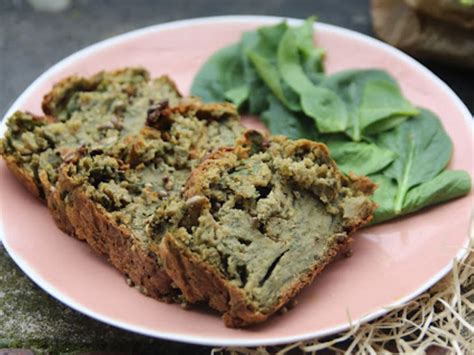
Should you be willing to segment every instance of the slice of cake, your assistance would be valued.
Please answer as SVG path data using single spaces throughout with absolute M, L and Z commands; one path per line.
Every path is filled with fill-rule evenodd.
M 77 237 L 84 240 L 96 251 L 106 256 L 115 267 L 127 275 L 131 283 L 138 287 L 145 295 L 171 302 L 176 294 L 158 256 L 158 244 L 149 225 L 155 211 L 162 203 L 180 192 L 192 169 L 208 152 L 220 147 L 232 146 L 244 131 L 235 107 L 229 104 L 204 104 L 193 99 L 182 99 L 175 107 L 163 102 L 149 110 L 146 127 L 138 134 L 127 137 L 110 149 L 83 149 L 80 159 L 74 159 L 60 169 L 58 182 L 52 198 L 61 209 Z
M 181 290 L 186 300 L 192 303 L 203 301 L 222 313 L 225 324 L 230 327 L 242 327 L 261 322 L 286 304 L 324 268 L 339 252 L 351 242 L 351 234 L 358 228 L 370 221 L 376 205 L 369 199 L 375 187 L 366 177 L 345 176 L 330 158 L 325 145 L 306 140 L 293 141 L 280 136 L 266 140 L 257 132 L 248 132 L 242 146 L 232 149 L 222 149 L 215 152 L 194 170 L 183 191 L 181 198 L 170 200 L 158 209 L 150 228 L 157 239 L 161 239 L 160 254 L 168 275 Z
M 0 142 L 0 152 L 9 168 L 33 194 L 46 201 L 59 227 L 66 232 L 71 234 L 72 230 L 60 207 L 51 196 L 55 188 L 59 166 L 72 157 L 79 147 L 107 149 L 114 146 L 124 137 L 138 133 L 145 123 L 150 106 L 156 105 L 165 100 L 175 104 L 181 97 L 172 80 L 165 76 L 151 80 L 147 71 L 140 68 L 128 68 L 111 72 L 101 72 L 89 78 L 73 77 L 66 78 L 54 86 L 50 93 L 45 96 L 42 106 L 46 116 L 37 116 L 24 112 L 17 112 L 8 119 L 6 135 Z

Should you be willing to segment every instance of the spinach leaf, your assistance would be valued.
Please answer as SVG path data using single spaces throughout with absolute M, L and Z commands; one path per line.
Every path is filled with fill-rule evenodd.
M 381 174 L 370 177 L 372 181 L 378 185 L 378 187 L 374 194 L 373 199 L 379 206 L 375 212 L 372 224 L 380 223 L 391 219 L 418 211 L 426 207 L 444 202 L 466 195 L 471 190 L 471 177 L 467 172 L 447 170 L 440 173 L 432 179 L 409 190 L 403 203 L 402 209 L 398 212 L 395 211 L 395 202 L 397 194 L 397 185 L 395 181 Z
M 369 176 L 369 177 L 377 186 L 375 192 L 372 197 L 373 201 L 377 203 L 378 207 L 375 211 L 371 224 L 375 224 L 383 222 L 397 217 L 398 215 L 394 210 L 394 205 L 395 197 L 397 193 L 397 184 L 391 179 L 381 174 Z
M 449 137 L 444 130 L 438 118 L 427 110 L 421 110 L 419 115 L 414 119 L 406 121 L 391 131 L 383 133 L 378 137 L 377 142 L 381 147 L 397 152 L 398 158 L 382 173 L 386 176 L 393 179 L 397 182 L 397 193 L 395 201 L 395 213 L 399 214 L 401 212 L 406 195 L 409 189 L 417 185 L 432 179 L 442 171 L 448 163 L 452 153 L 452 143 Z
M 324 65 L 323 61 L 325 52 L 322 48 L 314 46 L 314 33 L 313 29 L 315 18 L 310 16 L 305 22 L 298 32 L 298 48 L 300 52 L 303 65 L 303 69 L 308 78 L 315 84 L 318 84 L 324 72 Z
M 314 119 L 318 129 L 322 133 L 342 132 L 346 129 L 347 123 L 347 111 L 343 103 L 335 93 L 322 87 L 314 86 L 311 89 L 301 93 L 301 105 L 305 114 Z
M 308 28 L 312 32 L 312 27 L 313 21 L 307 20 L 302 26 L 289 28 L 287 30 L 282 37 L 279 43 L 277 53 L 277 58 L 278 68 L 285 82 L 296 92 L 300 94 L 311 89 L 315 86 L 306 75 L 303 66 L 302 59 L 300 55 L 300 46 L 305 48 L 305 51 L 309 51 L 307 41 Z
M 292 139 L 299 139 L 301 138 L 314 139 L 314 126 L 311 125 L 312 122 L 301 118 L 286 108 L 272 95 L 268 96 L 269 108 L 264 112 L 262 114 L 260 118 L 264 124 L 268 127 L 271 133 L 275 135 L 284 135 Z
M 390 150 L 382 148 L 372 143 L 360 142 L 358 143 L 350 141 L 334 140 L 323 140 L 329 148 L 331 157 L 335 160 L 341 170 L 347 174 L 352 172 L 358 175 L 370 175 L 378 172 L 391 163 L 395 159 L 396 154 Z
M 362 99 L 359 109 L 359 115 L 360 125 L 363 130 L 371 130 L 373 134 L 379 131 L 370 128 L 375 124 L 379 124 L 385 120 L 389 120 L 395 117 L 416 115 L 418 112 L 402 95 L 400 89 L 395 81 L 387 80 L 371 80 L 366 82 L 363 92 Z
M 444 202 L 467 194 L 471 188 L 471 176 L 465 171 L 460 171 L 448 170 L 442 172 L 434 178 L 416 187 L 409 191 L 403 204 L 403 214 L 406 214 L 414 212 L 428 206 Z
M 305 74 L 311 82 L 318 84 L 324 73 L 324 66 L 323 62 L 325 51 L 321 48 L 314 45 L 314 33 L 313 26 L 314 28 L 315 17 L 313 16 L 307 19 L 302 26 L 293 29 L 297 48 L 303 70 Z
M 288 28 L 288 24 L 284 21 L 280 23 L 272 26 L 268 26 L 260 27 L 257 31 L 261 40 L 259 45 L 268 50 L 267 53 L 272 55 L 275 54 L 279 43 L 282 37 Z
M 283 81 L 277 66 L 276 60 L 276 56 L 278 45 L 283 35 L 288 29 L 288 25 L 284 22 L 277 25 L 260 28 L 256 33 L 256 37 L 253 38 L 253 43 L 245 49 L 245 53 L 254 67 L 259 76 L 277 98 L 288 108 L 293 111 L 297 111 L 301 110 L 298 97 L 294 91 Z
M 300 49 L 304 48 L 303 52 L 307 53 L 307 58 L 313 58 L 319 55 L 314 51 L 310 51 L 308 44 L 308 32 L 312 33 L 312 21 L 306 21 L 304 25 L 300 27 L 289 28 L 282 37 L 278 47 L 277 57 L 278 69 L 283 79 L 289 86 L 292 89 L 300 95 L 301 105 L 304 113 L 315 120 L 318 130 L 323 133 L 338 132 L 345 131 L 347 124 L 347 112 L 344 104 L 340 98 L 333 92 L 325 87 L 317 86 L 308 78 L 305 72 L 305 67 L 300 54 Z
M 379 206 L 375 213 L 373 223 L 377 223 L 417 211 L 428 206 L 450 200 L 467 194 L 471 188 L 471 178 L 467 172 L 461 171 L 443 171 L 448 163 L 452 153 L 452 142 L 444 130 L 438 118 L 428 110 L 421 109 L 419 115 L 414 119 L 406 121 L 391 131 L 385 132 L 379 135 L 377 142 L 382 147 L 397 151 L 397 158 L 380 174 L 369 177 L 379 186 L 374 195 L 373 199 Z
M 347 133 L 354 141 L 361 141 L 363 134 L 373 134 L 390 129 L 403 122 L 408 117 L 417 113 L 417 110 L 404 99 L 396 82 L 389 74 L 381 70 L 367 69 L 369 70 L 347 70 L 336 73 L 325 78 L 321 84 L 325 87 L 337 93 L 346 105 L 349 117 L 349 121 Z
M 249 88 L 242 74 L 243 67 L 240 55 L 240 44 L 234 44 L 218 51 L 207 61 L 197 74 L 194 79 L 191 89 L 192 95 L 199 96 L 206 102 L 219 102 L 227 99 L 239 106 L 246 100 L 249 95 Z
M 268 106 L 267 97 L 271 92 L 265 84 L 260 78 L 249 59 L 246 52 L 257 44 L 259 37 L 257 31 L 248 31 L 243 34 L 241 40 L 241 51 L 240 55 L 243 67 L 243 76 L 249 87 L 249 91 L 251 94 L 248 98 L 248 104 L 246 108 L 246 112 L 257 115 L 262 113 Z
M 233 103 L 238 107 L 240 107 L 247 99 L 249 95 L 249 87 L 245 85 L 242 85 L 228 90 L 224 93 L 225 99 Z
M 256 115 L 260 115 L 262 112 L 268 108 L 268 101 L 267 99 L 269 95 L 272 95 L 270 91 L 264 83 L 259 80 L 257 80 L 250 85 L 250 93 L 248 100 L 247 110 L 243 112 L 245 112 Z
M 276 67 L 271 64 L 266 58 L 254 51 L 250 51 L 247 53 L 249 58 L 253 64 L 257 72 L 261 78 L 266 84 L 277 98 L 288 108 L 293 111 L 299 111 L 300 107 L 297 96 L 285 87 L 281 81 L 280 75 Z
M 368 135 L 365 138 L 367 139 L 369 135 L 374 135 L 394 128 L 405 121 L 406 120 L 410 118 L 409 116 L 399 115 L 393 115 L 395 116 L 390 116 L 386 118 L 388 119 L 381 120 L 372 124 L 364 129 L 364 134 Z

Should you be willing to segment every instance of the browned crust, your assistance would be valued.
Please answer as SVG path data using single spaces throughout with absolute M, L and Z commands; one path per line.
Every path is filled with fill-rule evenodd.
M 86 195 L 80 186 L 76 186 L 66 173 L 67 166 L 64 166 L 61 171 L 57 190 L 54 195 L 60 198 L 59 204 L 60 208 L 56 210 L 59 216 L 64 216 L 72 228 L 76 237 L 87 242 L 96 252 L 107 257 L 110 263 L 129 278 L 134 285 L 138 286 L 141 292 L 151 297 L 167 302 L 172 302 L 176 297 L 177 290 L 172 288 L 170 279 L 158 261 L 157 257 L 158 249 L 152 247 L 147 250 L 143 249 L 139 244 L 135 242 L 129 230 L 116 224 L 116 222 L 108 217 L 106 212 Z
M 93 88 L 95 84 L 90 80 L 83 78 L 75 76 L 71 76 L 65 78 L 58 82 L 54 84 L 50 92 L 47 93 L 43 98 L 42 105 L 42 109 L 45 114 L 50 115 L 54 115 L 59 105 L 67 100 L 72 93 L 79 89 L 85 90 L 89 90 Z
M 39 171 L 39 177 L 44 193 L 44 199 L 52 217 L 58 228 L 69 235 L 74 236 L 74 229 L 70 222 L 68 217 L 65 211 L 65 205 L 62 200 L 59 192 L 56 188 L 52 186 L 45 171 Z
M 5 162 L 8 168 L 20 182 L 20 183 L 24 185 L 28 191 L 41 200 L 44 200 L 44 196 L 42 188 L 35 183 L 35 178 L 27 169 L 23 168 L 23 165 L 16 159 L 14 155 L 9 154 L 5 153 L 1 146 L 0 147 L 0 155 L 2 155 Z M 38 116 L 31 113 L 27 112 L 34 120 L 39 121 L 43 121 L 47 123 L 52 123 L 56 121 L 54 117 L 48 116 Z M 0 140 L 0 145 L 4 144 L 4 141 Z
M 112 76 L 120 75 L 122 73 L 131 69 L 141 73 L 145 78 L 149 79 L 149 74 L 147 70 L 143 68 L 124 68 L 109 72 L 101 71 L 90 77 L 69 76 L 54 84 L 50 91 L 43 97 L 42 106 L 43 111 L 45 114 L 54 115 L 57 109 L 61 104 L 69 99 L 70 95 L 78 90 L 93 90 L 100 82 L 105 74 Z M 154 80 L 161 80 L 165 82 L 174 90 L 178 97 L 182 97 L 182 95 L 179 91 L 175 82 L 168 75 L 163 75 Z
M 174 90 L 178 97 L 183 97 L 183 96 L 179 90 L 176 83 L 172 78 L 167 75 L 163 75 L 158 78 L 158 79 L 167 82 L 168 85 Z
M 43 200 L 42 193 L 39 189 L 34 180 L 34 177 L 25 169 L 20 165 L 18 163 L 14 156 L 8 155 L 4 155 L 3 157 L 6 164 L 9 169 L 20 182 L 20 183 L 24 185 L 29 192 L 30 192 L 36 197 Z
M 149 109 L 146 124 L 147 126 L 152 127 L 161 131 L 165 126 L 170 125 L 172 121 L 172 117 L 178 114 L 185 116 L 185 115 L 194 114 L 198 119 L 210 121 L 214 120 L 218 121 L 233 117 L 237 118 L 240 117 L 234 104 L 226 103 L 204 103 L 192 97 L 181 100 L 177 105 L 170 106 L 167 100 L 164 101 L 154 106 Z
M 39 179 L 41 183 L 41 190 L 38 186 L 33 176 L 25 169 L 20 165 L 19 165 L 14 157 L 9 155 L 5 155 L 4 159 L 8 168 L 14 175 L 27 189 L 32 194 L 46 204 L 58 228 L 68 234 L 73 235 L 73 228 L 67 217 L 67 216 L 64 210 L 65 207 L 60 198 L 59 194 L 51 185 L 44 170 L 39 173 Z
M 54 115 L 58 107 L 63 103 L 69 99 L 70 95 L 79 90 L 93 90 L 101 81 L 105 74 L 109 74 L 111 76 L 115 76 L 127 71 L 132 70 L 142 74 L 145 78 L 149 79 L 149 74 L 147 70 L 143 68 L 123 68 L 111 72 L 101 71 L 90 77 L 80 77 L 75 75 L 66 77 L 54 84 L 50 91 L 43 97 L 42 106 L 43 112 L 48 115 Z M 177 88 L 175 84 L 168 76 L 166 79 L 175 88 Z
M 353 186 L 357 189 L 366 194 L 372 195 L 375 191 L 377 187 L 377 185 L 372 182 L 368 177 L 364 176 L 358 176 L 351 173 L 350 175 L 349 173 L 349 178 Z
M 346 250 L 354 240 L 349 236 L 342 242 L 335 245 L 329 250 L 325 259 L 305 274 L 282 294 L 278 303 L 266 314 L 253 309 L 246 300 L 244 293 L 225 279 L 222 274 L 201 261 L 185 248 L 181 246 L 171 234 L 167 234 L 160 245 L 160 255 L 167 273 L 182 292 L 186 300 L 191 303 L 206 301 L 213 308 L 222 313 L 224 322 L 227 327 L 236 328 L 244 327 L 263 322 L 285 305 L 316 277 L 340 252 Z
M 218 160 L 227 154 L 227 153 L 236 151 L 236 148 L 228 147 L 224 147 L 216 150 L 210 153 L 203 158 L 202 162 L 193 169 L 190 174 L 185 184 L 183 191 L 183 195 L 185 199 L 189 198 L 196 195 L 203 195 L 205 187 L 201 184 L 200 179 L 201 181 L 202 172 L 208 169 L 217 165 L 221 168 L 226 168 L 229 162 Z
M 203 301 L 208 302 L 211 307 L 221 312 L 226 326 L 234 328 L 243 327 L 262 322 L 286 304 L 303 288 L 312 282 L 315 277 L 341 252 L 347 251 L 352 241 L 351 234 L 372 219 L 372 215 L 375 205 L 367 207 L 372 211 L 366 218 L 353 219 L 344 227 L 348 236 L 341 241 L 337 241 L 327 253 L 324 260 L 303 275 L 282 293 L 279 302 L 265 314 L 251 307 L 242 290 L 232 284 L 217 270 L 209 266 L 171 234 L 167 234 L 160 245 L 160 255 L 167 273 L 183 293 L 186 300 L 191 303 Z M 208 187 L 202 184 L 202 173 L 211 169 L 221 170 L 232 167 L 234 162 L 227 159 L 220 159 L 233 151 L 237 157 L 244 159 L 250 155 L 252 149 L 248 139 L 251 132 L 247 132 L 239 147 L 231 148 L 221 148 L 212 153 L 199 165 L 192 172 L 186 184 L 183 194 L 184 198 L 188 199 L 194 196 L 206 195 Z M 356 189 L 368 194 L 374 192 L 375 186 L 368 178 L 354 176 L 346 177 L 341 173 L 339 178 L 349 182 Z M 318 148 L 326 155 L 330 154 L 325 144 L 302 140 L 299 145 L 295 145 L 295 149 L 302 148 Z M 278 141 L 284 138 L 274 137 Z M 260 143 L 266 145 L 265 139 Z

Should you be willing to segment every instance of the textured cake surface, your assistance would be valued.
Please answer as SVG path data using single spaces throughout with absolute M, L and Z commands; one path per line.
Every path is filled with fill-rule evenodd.
M 87 242 L 98 252 L 105 255 L 112 264 L 127 275 L 130 282 L 148 295 L 165 300 L 172 300 L 175 293 L 166 274 L 162 269 L 156 243 L 151 241 L 147 220 L 163 201 L 180 190 L 194 165 L 208 152 L 223 146 L 232 146 L 243 131 L 237 111 L 231 104 L 205 104 L 194 98 L 182 98 L 172 80 L 165 76 L 151 80 L 146 70 L 139 68 L 126 68 L 111 72 L 102 72 L 89 78 L 69 77 L 56 84 L 43 100 L 44 116 L 37 116 L 24 112 L 17 112 L 7 121 L 8 129 L 0 144 L 0 152 L 10 169 L 31 192 L 45 201 L 58 227 L 67 233 Z
M 169 278 L 163 269 L 158 253 L 159 240 L 155 238 L 150 222 L 155 210 L 165 201 L 179 192 L 190 174 L 191 170 L 205 154 L 219 147 L 234 145 L 235 141 L 244 131 L 233 105 L 204 104 L 194 99 L 182 99 L 175 107 L 165 102 L 148 111 L 147 125 L 137 134 L 129 136 L 111 148 L 84 150 L 77 159 L 66 164 L 60 169 L 59 178 L 54 196 L 77 237 L 85 240 L 98 252 L 108 257 L 112 264 L 127 275 L 131 282 L 147 295 L 167 301 L 172 300 L 176 293 L 171 286 Z
M 37 116 L 24 112 L 17 111 L 8 119 L 5 137 L 0 142 L 0 152 L 9 168 L 32 193 L 46 201 L 58 226 L 67 233 L 72 234 L 71 226 L 67 222 L 63 212 L 52 194 L 57 183 L 59 165 L 73 157 L 78 148 L 83 147 L 90 149 L 109 149 L 113 147 L 125 137 L 138 133 L 144 125 L 149 107 L 165 100 L 175 103 L 181 96 L 172 80 L 165 76 L 151 80 L 147 71 L 140 68 L 126 68 L 116 71 L 99 73 L 89 78 L 69 77 L 56 84 L 44 98 L 42 106 L 45 116 Z
M 156 212 L 154 230 L 165 234 L 160 250 L 166 270 L 189 302 L 205 301 L 223 313 L 225 324 L 234 328 L 263 321 L 285 304 L 335 257 L 338 252 L 350 243 L 352 232 L 369 221 L 375 207 L 369 197 L 375 187 L 367 178 L 345 177 L 330 158 L 324 145 L 306 140 L 292 141 L 282 137 L 273 137 L 267 142 L 258 134 L 249 132 L 243 145 L 233 149 L 222 149 L 216 152 L 194 170 L 180 199 L 171 200 Z

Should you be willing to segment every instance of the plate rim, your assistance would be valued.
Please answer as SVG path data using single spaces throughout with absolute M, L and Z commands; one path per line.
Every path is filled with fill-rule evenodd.
M 278 345 L 322 337 L 345 331 L 356 325 L 362 324 L 384 315 L 393 309 L 401 306 L 412 300 L 437 282 L 451 270 L 455 261 L 462 261 L 468 254 L 468 246 L 471 238 L 468 230 L 466 241 L 453 259 L 435 275 L 410 294 L 390 304 L 353 321 L 349 319 L 346 323 L 319 331 L 284 337 L 278 339 L 265 337 L 257 339 L 248 339 L 237 337 L 221 339 L 223 338 L 183 335 L 173 332 L 159 331 L 145 327 L 130 324 L 93 311 L 81 305 L 73 299 L 63 294 L 50 283 L 38 275 L 36 271 L 11 248 L 6 239 L 3 225 L 4 221 L 0 218 L 0 239 L 5 249 L 13 260 L 30 279 L 43 290 L 67 306 L 98 321 L 123 329 L 151 337 L 199 345 L 216 346 L 245 346 Z M 245 23 L 259 22 L 263 24 L 270 24 L 285 20 L 291 25 L 297 25 L 303 23 L 303 19 L 276 16 L 254 15 L 226 15 L 186 19 L 157 24 L 129 31 L 95 43 L 81 49 L 62 59 L 38 76 L 17 98 L 3 116 L 0 125 L 0 138 L 5 134 L 7 118 L 23 104 L 27 97 L 51 75 L 72 63 L 99 49 L 151 32 L 157 32 L 206 24 L 220 24 L 232 22 Z M 345 28 L 321 22 L 317 22 L 314 26 L 315 31 L 319 28 L 363 41 L 369 44 L 380 48 L 401 60 L 413 65 L 418 70 L 429 76 L 449 97 L 461 112 L 464 120 L 474 133 L 474 124 L 470 111 L 450 87 L 435 74 L 419 62 L 405 53 L 373 37 Z M 471 212 L 471 226 L 473 221 Z

